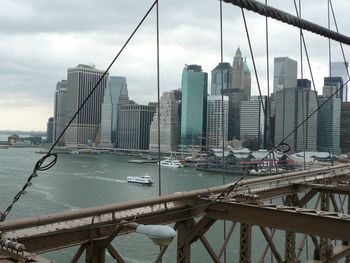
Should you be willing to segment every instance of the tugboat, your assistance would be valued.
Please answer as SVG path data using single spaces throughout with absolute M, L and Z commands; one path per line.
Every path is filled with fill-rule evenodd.
M 146 175 L 147 176 L 128 176 L 127 178 L 127 182 L 130 183 L 135 183 L 139 184 L 152 185 L 153 183 L 153 182 L 150 176 Z

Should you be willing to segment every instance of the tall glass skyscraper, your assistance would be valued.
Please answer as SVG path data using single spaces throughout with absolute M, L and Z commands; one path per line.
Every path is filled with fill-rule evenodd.
M 297 86 L 297 62 L 287 57 L 275 57 L 274 60 L 274 72 L 273 91 L 274 93 L 279 90 L 281 90 L 285 88 L 296 88 Z
M 208 75 L 206 72 L 202 72 L 202 67 L 199 65 L 186 65 L 182 74 L 182 106 L 181 129 L 181 145 L 205 145 L 206 130 L 207 84 Z
M 225 89 L 229 89 L 231 88 L 232 74 L 232 67 L 229 63 L 223 62 L 225 63 L 220 63 L 212 70 L 211 75 L 211 95 L 221 95 L 221 88 Z M 222 78 L 222 74 L 223 72 L 223 76 Z M 222 84 L 223 81 L 223 86 Z
M 349 80 L 348 67 L 348 62 L 344 63 L 345 62 L 331 62 L 331 77 L 340 77 L 343 79 L 343 83 L 345 83 Z M 341 95 L 340 96 L 342 102 L 344 102 L 348 101 L 348 84 L 345 84 L 345 85 L 340 92 Z
M 119 98 L 123 90 L 124 93 L 127 92 L 127 86 L 126 77 L 120 76 L 110 76 L 108 79 L 107 86 L 109 87 L 111 95 L 112 111 L 112 128 L 111 141 L 114 145 L 115 144 L 117 140 L 117 134 L 118 114 L 118 108 Z
M 317 150 L 321 152 L 328 152 L 337 154 L 341 152 L 340 145 L 340 135 L 341 99 L 339 98 L 335 98 L 319 97 L 318 101 L 320 105 L 323 104 L 318 113 L 317 142 Z M 326 102 L 327 98 L 329 100 Z

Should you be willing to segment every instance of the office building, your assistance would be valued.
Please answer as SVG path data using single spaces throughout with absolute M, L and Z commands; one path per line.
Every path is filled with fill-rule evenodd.
M 273 91 L 274 93 L 285 88 L 293 88 L 297 87 L 297 62 L 287 57 L 275 57 L 274 60 L 274 70 Z
M 225 63 L 220 63 L 212 70 L 211 75 L 211 95 L 221 95 L 221 89 L 230 89 L 232 84 L 231 85 L 232 75 L 232 67 L 229 63 L 223 62 Z
M 340 142 L 341 142 L 340 146 L 343 153 L 350 153 L 350 102 L 342 102 L 341 105 L 341 109 L 340 128 Z
M 174 92 L 169 91 L 163 93 L 160 102 L 160 107 L 159 111 L 160 115 L 160 122 L 158 123 L 158 109 L 157 109 L 150 127 L 150 150 L 158 150 L 158 124 L 160 130 L 160 151 L 165 152 L 177 151 L 179 143 L 180 135 L 179 105 L 175 98 Z
M 104 93 L 104 99 L 102 104 L 101 113 L 101 133 L 100 144 L 98 145 L 105 147 L 111 147 L 113 146 L 112 141 L 112 136 L 113 108 L 111 91 L 111 87 L 112 86 L 108 85 L 107 86 Z
M 117 138 L 118 110 L 119 98 L 122 92 L 127 94 L 127 85 L 126 78 L 122 76 L 109 76 L 107 84 L 108 88 L 109 87 L 111 95 L 112 111 L 112 125 L 111 140 L 112 144 L 116 144 Z M 124 102 L 123 98 L 122 100 L 122 104 Z M 128 99 L 127 97 L 127 102 L 125 103 L 128 103 Z
M 56 141 L 63 131 L 65 127 L 66 123 L 66 114 L 67 86 L 67 82 L 66 80 L 62 80 L 58 82 L 57 82 L 56 86 L 54 102 L 54 118 L 53 137 L 54 141 Z M 64 133 L 58 142 L 60 146 L 64 145 L 64 135 L 65 137 Z
M 262 96 L 263 104 L 258 96 L 253 96 L 255 97 L 251 97 L 250 101 L 241 101 L 240 118 L 240 137 L 242 141 L 254 141 L 259 148 L 263 148 L 264 146 L 265 137 L 267 121 L 267 118 L 265 117 L 264 110 L 265 105 L 267 105 L 267 96 Z
M 182 74 L 182 95 L 181 138 L 181 145 L 205 145 L 206 131 L 207 84 L 208 74 L 202 71 L 202 67 L 199 65 L 186 65 Z
M 118 122 L 118 148 L 131 149 L 149 149 L 150 126 L 154 116 L 156 108 L 149 106 L 145 105 L 127 104 L 121 104 L 118 109 L 119 113 Z
M 317 109 L 317 95 L 314 91 L 310 89 L 310 81 L 298 80 L 298 86 L 293 88 L 283 88 L 282 90 L 278 90 L 275 94 L 275 145 L 279 145 L 284 140 L 291 148 L 291 152 L 308 151 L 316 151 L 317 135 L 317 113 L 312 115 L 304 124 L 297 128 L 309 115 Z
M 331 72 L 330 76 L 333 77 L 341 77 L 344 83 L 346 83 L 340 92 L 341 94 L 341 98 L 342 102 L 344 102 L 348 101 L 348 83 L 349 79 L 348 66 L 348 62 L 331 62 Z
M 322 152 L 327 152 L 337 154 L 341 152 L 340 147 L 340 122 L 341 112 L 340 114 L 341 106 L 341 98 L 335 98 L 319 97 L 318 100 L 319 105 L 322 105 L 318 112 L 317 137 L 317 151 Z
M 45 140 L 49 143 L 53 143 L 53 137 L 54 123 L 54 119 L 55 118 L 51 117 L 48 119 L 47 126 L 47 140 Z
M 207 130 L 206 134 L 207 138 L 207 145 L 209 148 L 222 147 L 224 141 L 225 144 L 228 140 L 228 117 L 229 101 L 227 96 L 222 97 L 221 95 L 211 95 L 213 96 L 208 96 L 207 101 Z
M 242 93 L 243 95 L 243 100 L 249 100 L 249 99 L 251 95 L 251 76 L 250 71 L 247 64 L 246 59 L 243 60 L 242 54 L 240 48 L 238 48 L 236 52 L 235 56 L 233 60 L 232 71 L 232 76 L 231 89 L 236 90 L 234 89 L 239 89 L 243 91 Z
M 77 146 L 78 144 L 89 145 L 95 143 L 99 143 L 99 139 L 101 119 L 101 107 L 107 82 L 108 74 L 103 77 L 103 78 L 89 99 L 79 113 L 74 119 L 70 126 L 67 130 L 65 138 L 65 142 L 67 146 Z M 103 75 L 104 72 L 91 66 L 81 64 L 76 67 L 68 69 L 67 78 L 67 102 L 66 106 L 67 112 L 67 121 L 70 120 L 88 95 L 94 88 L 98 81 Z
M 324 79 L 323 96 L 328 97 L 339 98 L 341 99 L 343 95 L 343 81 L 342 77 L 325 77 Z

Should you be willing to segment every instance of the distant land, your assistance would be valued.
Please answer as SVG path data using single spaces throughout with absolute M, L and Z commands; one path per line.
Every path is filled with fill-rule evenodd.
M 30 131 L 14 130 L 0 130 L 0 134 L 11 134 L 24 135 L 41 136 L 46 136 L 46 132 L 44 131 Z

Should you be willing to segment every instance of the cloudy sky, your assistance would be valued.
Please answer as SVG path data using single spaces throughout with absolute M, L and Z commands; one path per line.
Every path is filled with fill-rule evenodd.
M 53 102 L 56 82 L 66 78 L 67 68 L 82 64 L 95 64 L 98 69 L 105 69 L 153 2 L 152 0 L 39 0 L 0 0 L 0 130 L 8 129 L 31 130 L 46 130 L 47 119 L 53 115 Z M 161 87 L 162 91 L 180 88 L 182 70 L 185 64 L 201 64 L 204 71 L 209 72 L 220 62 L 219 9 L 219 0 L 160 0 L 160 23 Z M 127 76 L 129 97 L 139 103 L 145 103 L 156 100 L 156 44 L 155 11 L 154 9 L 134 38 L 110 71 L 111 75 Z M 240 47 L 252 71 L 251 57 L 249 52 L 240 9 L 230 4 L 223 3 L 224 51 L 224 60 L 231 63 L 237 47 Z M 285 55 L 300 62 L 298 30 L 288 25 L 269 20 L 270 61 L 271 75 L 273 67 L 273 57 Z M 265 31 L 265 18 L 251 12 L 246 11 L 247 18 L 260 80 L 263 93 L 267 94 Z M 305 33 L 306 41 L 316 82 L 317 89 L 321 90 L 323 79 L 328 73 L 328 39 L 309 33 Z M 303 0 L 302 14 L 305 19 L 327 27 L 327 0 Z M 350 0 L 333 0 L 339 28 L 342 34 L 350 35 Z M 268 0 L 269 4 L 295 15 L 293 0 Z M 342 61 L 339 44 L 332 42 L 332 57 L 334 61 Z M 256 78 L 252 75 L 252 94 L 257 94 Z M 350 58 L 350 48 L 345 46 L 345 55 Z M 306 63 L 304 76 L 309 76 Z

